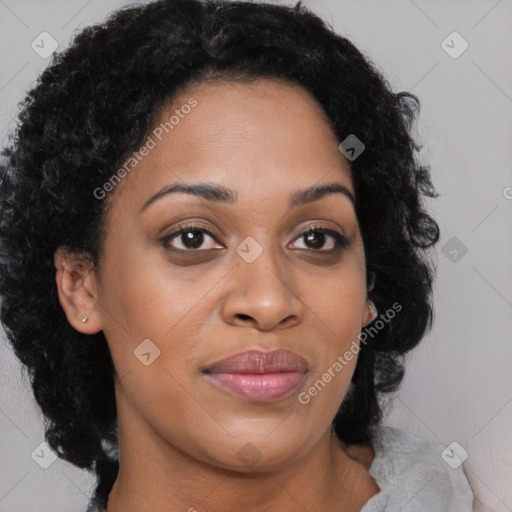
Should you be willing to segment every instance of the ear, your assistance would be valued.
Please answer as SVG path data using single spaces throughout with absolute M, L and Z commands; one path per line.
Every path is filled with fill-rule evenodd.
M 85 334 L 94 334 L 102 330 L 99 311 L 97 279 L 93 264 L 90 260 L 83 255 L 73 253 L 64 247 L 59 247 L 54 254 L 54 261 L 56 269 L 56 282 L 59 300 L 70 324 L 78 331 Z M 86 321 L 81 321 L 86 317 Z
M 377 317 L 378 313 L 374 304 L 370 299 L 367 299 L 366 304 L 366 306 L 362 316 L 362 322 L 360 326 L 365 327 L 369 324 Z

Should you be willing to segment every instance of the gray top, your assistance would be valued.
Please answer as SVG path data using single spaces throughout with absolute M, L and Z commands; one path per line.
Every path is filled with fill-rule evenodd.
M 473 505 L 473 494 L 461 465 L 454 470 L 440 457 L 445 447 L 438 442 L 428 439 L 419 438 L 397 428 L 386 426 L 373 426 L 372 431 L 374 436 L 372 444 L 375 455 L 369 470 L 370 473 L 380 488 L 380 492 L 371 498 L 359 512 L 471 512 Z M 96 504 L 92 499 L 86 512 L 105 512 L 106 509 Z
M 443 460 L 441 453 L 446 449 L 443 445 L 430 439 L 419 438 L 396 428 L 385 426 L 372 427 L 375 435 L 372 445 L 376 454 L 368 471 L 382 490 L 366 503 L 361 512 L 471 512 L 473 505 L 473 494 L 461 465 L 454 469 Z

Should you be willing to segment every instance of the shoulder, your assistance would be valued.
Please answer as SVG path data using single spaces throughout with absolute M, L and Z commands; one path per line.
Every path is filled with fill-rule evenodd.
M 452 512 L 471 512 L 473 503 L 473 495 L 462 466 L 455 463 L 450 465 L 441 457 L 445 447 L 433 439 L 420 438 L 399 429 L 387 426 L 374 426 L 372 430 L 372 444 L 375 454 L 369 471 L 381 489 L 381 494 L 386 496 L 387 506 L 383 510 L 423 511 Z

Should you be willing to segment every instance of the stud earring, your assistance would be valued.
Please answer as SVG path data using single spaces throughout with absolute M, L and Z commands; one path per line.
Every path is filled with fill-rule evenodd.
M 85 316 L 81 319 L 82 324 L 83 323 L 87 322 L 88 318 L 89 317 Z

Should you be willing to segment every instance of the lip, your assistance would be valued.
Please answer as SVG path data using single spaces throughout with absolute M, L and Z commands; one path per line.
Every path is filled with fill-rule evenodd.
M 252 350 L 236 354 L 212 364 L 202 372 L 208 380 L 227 392 L 250 401 L 265 402 L 278 400 L 288 395 L 299 386 L 308 370 L 306 360 L 297 354 L 288 350 L 280 349 L 268 352 L 264 352 L 257 350 Z

